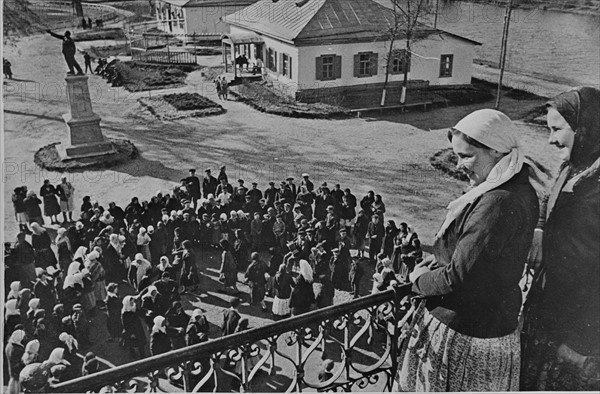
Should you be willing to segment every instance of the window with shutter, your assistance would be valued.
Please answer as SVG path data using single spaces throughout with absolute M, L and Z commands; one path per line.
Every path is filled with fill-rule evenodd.
M 406 72 L 410 72 L 410 63 L 406 49 L 400 49 L 392 51 L 390 74 L 403 74 Z
M 342 71 L 341 73 L 342 57 L 340 56 L 334 56 L 334 79 L 338 78 L 342 78 L 341 77 Z
M 371 52 L 362 52 L 354 56 L 354 63 L 355 61 L 354 67 L 355 65 L 354 73 L 355 77 L 369 77 L 377 74 L 377 62 L 378 54 Z
M 378 53 L 371 53 L 370 60 L 370 75 L 373 76 L 377 75 L 378 73 Z
M 447 55 L 441 55 L 440 66 L 440 77 L 452 77 L 453 57 L 453 55 L 449 54 Z
M 319 80 L 323 80 L 322 71 L 323 70 L 322 57 L 316 57 L 316 80 L 321 81 Z

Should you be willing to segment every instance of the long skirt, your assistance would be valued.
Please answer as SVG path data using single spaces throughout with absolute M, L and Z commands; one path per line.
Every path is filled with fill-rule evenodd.
M 43 197 L 44 207 L 44 212 L 45 216 L 51 216 L 58 215 L 61 211 L 59 204 L 55 195 L 49 195 Z
M 280 297 L 275 296 L 273 300 L 272 309 L 272 313 L 277 316 L 283 316 L 288 315 L 291 313 L 289 305 L 290 303 L 290 298 L 284 299 L 278 298 Z
M 101 280 L 94 283 L 93 288 L 93 290 L 96 301 L 103 301 L 106 299 L 107 295 L 105 280 Z
M 83 293 L 82 297 L 81 298 L 81 303 L 83 308 L 86 312 L 96 307 L 96 299 L 95 294 L 93 289 L 90 289 L 90 291 Z
M 476 338 L 458 333 L 437 319 L 426 310 L 423 301 L 415 310 L 411 326 L 402 328 L 408 330 L 408 335 L 401 347 L 399 359 L 399 372 L 396 378 L 400 391 L 418 392 L 425 391 L 517 391 L 519 387 L 520 361 L 520 339 L 518 330 L 508 335 L 498 338 Z

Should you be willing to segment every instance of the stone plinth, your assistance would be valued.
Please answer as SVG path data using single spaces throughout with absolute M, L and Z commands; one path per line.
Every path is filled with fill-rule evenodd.
M 85 75 L 70 75 L 65 78 L 67 85 L 67 96 L 70 108 L 70 113 L 62 115 L 69 128 L 70 140 L 70 145 L 65 148 L 66 155 L 63 160 L 84 158 L 112 154 L 115 150 L 111 142 L 105 140 L 100 127 L 100 122 L 101 118 L 93 112 L 91 102 L 88 84 L 88 77 Z

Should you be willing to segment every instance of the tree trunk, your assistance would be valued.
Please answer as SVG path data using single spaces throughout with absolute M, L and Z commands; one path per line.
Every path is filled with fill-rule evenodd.
M 73 0 L 73 3 L 77 17 L 83 17 L 84 14 L 83 13 L 82 1 L 80 0 Z
M 406 101 L 406 95 L 408 80 L 408 75 L 409 65 L 411 61 L 411 41 L 410 34 L 407 34 L 406 43 L 406 57 L 404 74 L 401 94 L 400 101 L 401 104 L 404 104 Z
M 393 50 L 395 34 L 391 37 L 390 46 L 388 53 L 386 65 L 386 70 L 384 83 L 383 87 L 381 100 L 380 105 L 381 107 L 385 106 L 386 99 L 387 93 L 387 87 L 389 79 L 390 67 L 390 63 Z

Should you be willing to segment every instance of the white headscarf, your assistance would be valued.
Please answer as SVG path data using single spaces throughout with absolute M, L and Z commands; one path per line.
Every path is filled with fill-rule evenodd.
M 166 333 L 166 327 L 164 323 L 166 319 L 162 316 L 157 316 L 153 319 L 154 325 L 152 329 L 152 333 L 158 332 L 160 331 L 164 333 Z
M 6 308 L 5 316 L 17 314 L 21 314 L 17 306 L 17 301 L 16 299 L 12 299 L 5 302 L 5 310 Z
M 15 330 L 11 335 L 8 341 L 10 343 L 19 345 L 23 346 L 22 341 L 24 340 L 26 333 L 22 330 Z
M 78 341 L 71 335 L 65 332 L 62 332 L 59 336 L 59 340 L 65 344 L 68 348 L 71 353 L 74 349 L 78 351 Z
M 21 286 L 20 281 L 12 281 L 10 285 L 10 289 L 11 289 L 8 295 L 7 294 L 7 299 L 16 298 L 14 299 L 18 298 L 19 294 L 20 289 L 21 291 Z
M 492 149 L 505 154 L 492 169 L 488 175 L 486 180 L 449 204 L 446 218 L 442 226 L 436 235 L 436 239 L 441 237 L 456 218 L 462 213 L 465 208 L 483 194 L 500 186 L 509 180 L 515 175 L 520 172 L 524 163 L 524 155 L 510 118 L 501 112 L 490 109 L 482 109 L 468 115 L 456 124 L 455 129 Z
M 135 312 L 136 310 L 136 305 L 135 298 L 132 296 L 125 296 L 122 302 L 123 307 L 122 308 L 122 313 L 129 312 Z
M 25 365 L 31 364 L 32 363 L 36 360 L 39 353 L 40 344 L 39 340 L 35 339 L 28 342 L 25 348 L 25 351 L 22 357 L 22 360 Z
M 29 310 L 28 312 L 37 310 L 39 308 L 40 300 L 39 298 L 33 298 L 28 302 Z
M 299 263 L 299 267 L 300 273 L 308 283 L 312 283 L 313 281 L 313 272 L 312 268 L 309 263 L 305 260 L 300 260 Z
M 79 258 L 83 259 L 84 261 L 85 257 L 88 248 L 83 246 L 80 246 L 75 253 L 73 259 L 75 260 Z
M 81 264 L 78 262 L 72 262 L 69 266 L 68 270 L 67 271 L 67 275 L 75 275 L 75 274 L 80 272 L 80 268 Z
M 48 362 L 55 365 L 58 364 L 71 365 L 68 361 L 64 359 L 64 349 L 62 348 L 55 348 L 52 352 L 48 359 Z
M 31 229 L 35 235 L 40 235 L 46 232 L 46 230 L 37 223 L 35 222 L 30 224 Z

